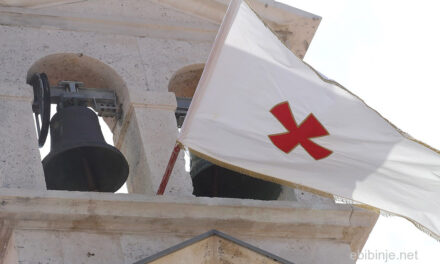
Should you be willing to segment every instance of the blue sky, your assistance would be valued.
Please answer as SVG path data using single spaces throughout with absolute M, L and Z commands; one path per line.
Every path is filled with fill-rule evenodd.
M 360 97 L 369 105 L 378 111 L 395 125 L 412 136 L 440 150 L 440 126 L 439 117 L 440 83 L 439 78 L 440 48 L 439 19 L 440 2 L 421 0 L 417 1 L 373 0 L 356 1 L 340 0 L 278 0 L 295 7 L 316 14 L 323 18 L 304 60 L 328 77 L 337 81 Z M 398 217 L 380 217 L 364 249 L 364 253 L 395 252 L 417 252 L 417 260 L 388 260 L 386 263 L 432 264 L 440 260 L 440 243 L 420 231 L 407 221 Z M 364 259 L 356 262 L 362 264 L 385 263 L 383 259 Z

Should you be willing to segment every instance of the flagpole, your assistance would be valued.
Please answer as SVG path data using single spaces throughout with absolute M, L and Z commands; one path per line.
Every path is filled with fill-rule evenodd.
M 163 195 L 170 177 L 171 173 L 173 169 L 179 153 L 181 148 L 179 143 L 176 143 L 172 152 L 167 166 L 165 171 L 161 182 L 157 191 L 156 195 Z

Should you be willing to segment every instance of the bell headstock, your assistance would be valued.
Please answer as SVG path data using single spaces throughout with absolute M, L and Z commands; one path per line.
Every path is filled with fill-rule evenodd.
M 39 147 L 42 147 L 45 143 L 49 129 L 50 119 L 51 104 L 57 104 L 57 110 L 63 108 L 71 106 L 80 106 L 93 108 L 99 116 L 120 118 L 121 112 L 121 108 L 117 103 L 117 98 L 115 92 L 103 89 L 89 88 L 85 88 L 83 82 L 73 81 L 63 81 L 59 82 L 58 86 L 50 86 L 48 78 L 45 73 L 36 73 L 29 79 L 28 83 L 33 87 L 34 99 L 32 103 L 32 107 L 35 117 L 38 136 L 38 141 Z
M 32 108 L 35 118 L 38 136 L 38 140 L 39 148 L 43 146 L 46 140 L 49 129 L 50 117 L 50 103 L 51 105 L 50 85 L 46 73 L 35 73 L 30 79 L 28 83 L 33 87 L 34 97 L 32 104 Z

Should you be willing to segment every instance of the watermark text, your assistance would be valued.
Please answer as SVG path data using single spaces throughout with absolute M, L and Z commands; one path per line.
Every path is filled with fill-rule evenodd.
M 360 252 L 352 252 L 350 257 L 354 260 L 379 260 L 384 262 L 385 263 L 391 261 L 398 260 L 396 261 L 414 260 L 418 260 L 419 258 L 417 250 L 413 251 L 405 251 L 397 252 L 385 250 L 364 250 Z

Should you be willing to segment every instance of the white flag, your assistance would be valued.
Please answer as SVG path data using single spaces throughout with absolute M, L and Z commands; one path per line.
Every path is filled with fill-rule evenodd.
M 405 217 L 438 239 L 440 238 L 440 153 L 407 137 L 362 101 L 336 83 L 323 78 L 285 47 L 242 0 L 233 0 L 221 26 L 180 135 L 179 142 L 202 157 L 214 163 L 260 178 L 295 187 L 300 186 L 343 197 L 387 212 Z

